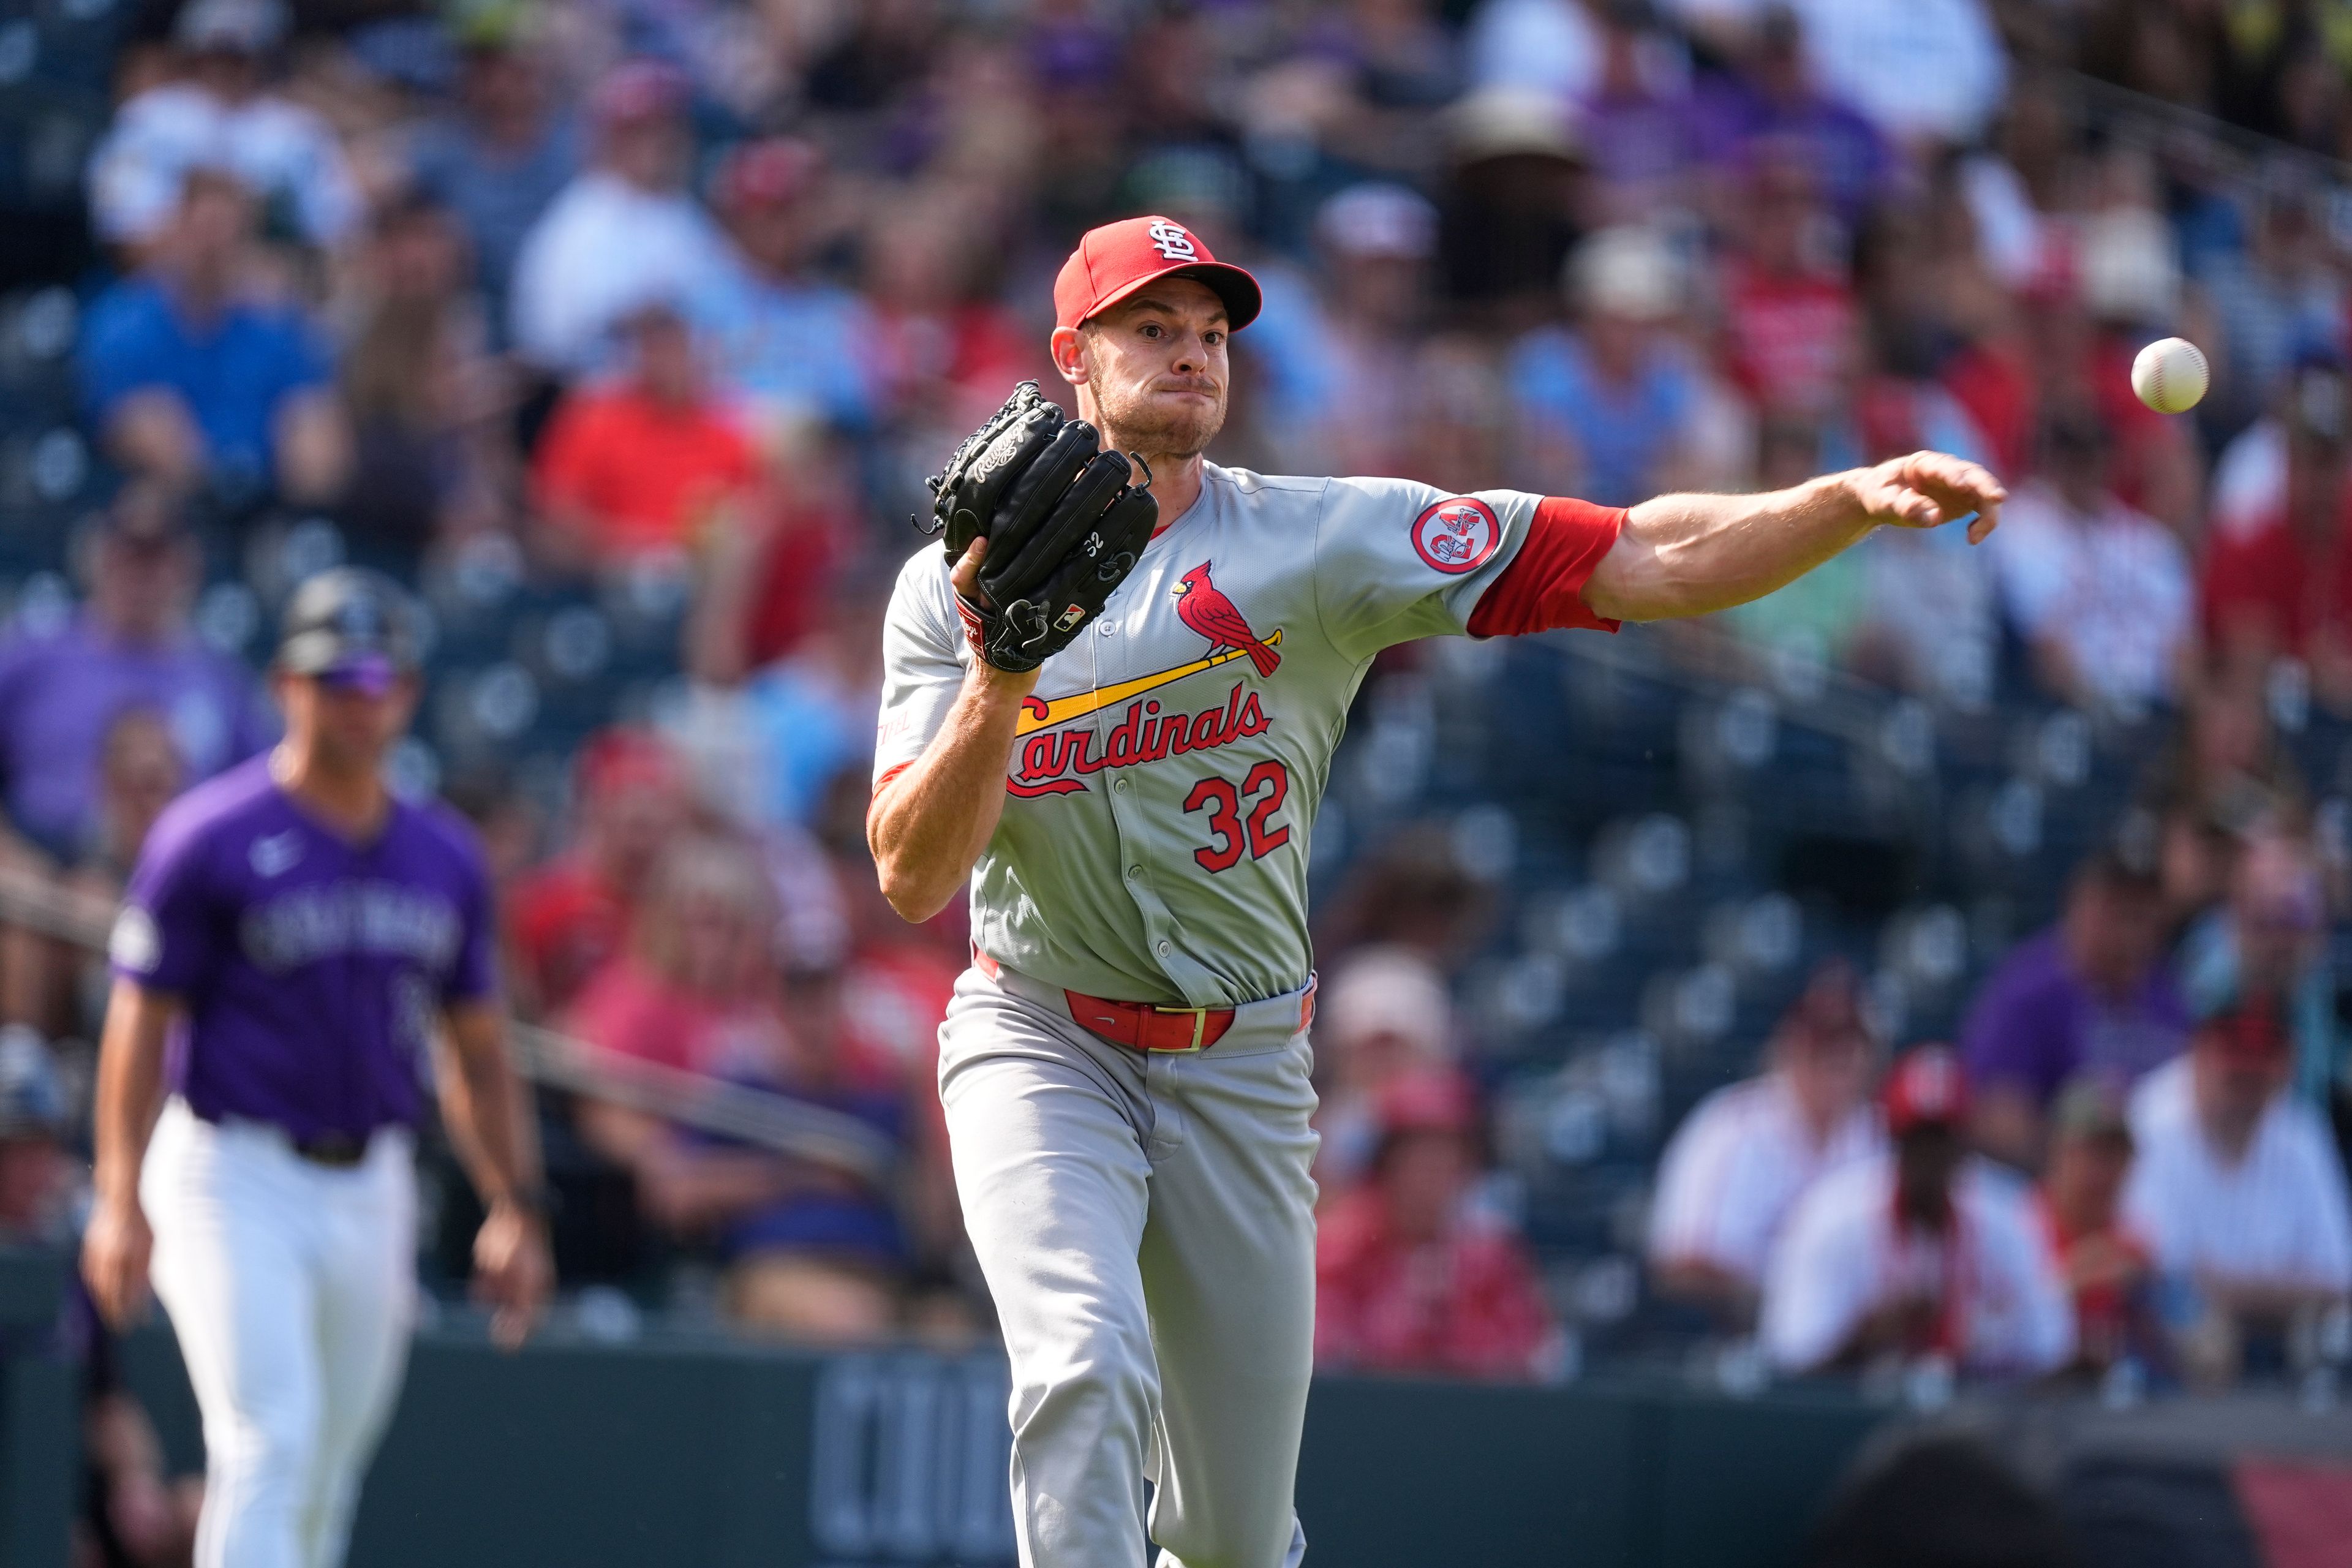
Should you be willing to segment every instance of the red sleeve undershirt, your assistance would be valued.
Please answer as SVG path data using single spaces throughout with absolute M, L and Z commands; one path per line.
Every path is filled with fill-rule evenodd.
M 1595 616 L 1580 596 L 1587 581 L 1617 538 L 1626 516 L 1626 509 L 1601 507 L 1569 498 L 1549 496 L 1539 502 L 1521 549 L 1483 595 L 1468 622 L 1467 631 L 1478 637 L 1521 635 L 1558 628 L 1619 629 L 1621 622 Z

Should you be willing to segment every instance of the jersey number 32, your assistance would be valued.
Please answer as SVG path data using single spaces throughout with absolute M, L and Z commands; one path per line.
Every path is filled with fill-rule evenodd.
M 1269 826 L 1269 820 L 1285 804 L 1289 785 L 1286 767 L 1278 761 L 1265 760 L 1252 768 L 1238 789 L 1230 780 L 1213 775 L 1197 780 L 1183 802 L 1185 813 L 1208 810 L 1208 829 L 1214 842 L 1194 850 L 1195 861 L 1211 873 L 1225 871 L 1239 862 L 1245 847 L 1253 858 L 1261 858 L 1288 842 L 1288 826 Z M 1244 804 L 1249 802 L 1244 821 Z

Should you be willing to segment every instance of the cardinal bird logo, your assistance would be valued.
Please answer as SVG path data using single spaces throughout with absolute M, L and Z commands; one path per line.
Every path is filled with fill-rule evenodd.
M 1179 616 L 1185 625 L 1209 640 L 1213 651 L 1230 647 L 1245 653 L 1261 678 L 1271 677 L 1280 662 L 1280 656 L 1253 631 L 1247 620 L 1211 579 L 1211 564 L 1205 562 L 1183 574 L 1173 594 Z

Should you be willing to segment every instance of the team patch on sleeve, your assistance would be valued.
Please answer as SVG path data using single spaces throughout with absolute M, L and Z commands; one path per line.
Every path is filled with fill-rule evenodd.
M 1491 559 L 1503 539 L 1503 530 L 1494 511 L 1486 502 L 1472 497 L 1454 497 L 1435 503 L 1420 513 L 1412 527 L 1412 541 L 1418 554 L 1431 568 L 1447 574 L 1464 574 L 1475 570 Z
M 119 913 L 110 934 L 109 957 L 121 969 L 143 975 L 153 972 L 162 958 L 162 942 L 157 923 L 146 910 L 135 905 L 125 905 Z

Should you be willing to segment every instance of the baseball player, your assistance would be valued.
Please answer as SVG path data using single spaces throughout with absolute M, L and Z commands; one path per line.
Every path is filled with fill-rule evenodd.
M 110 945 L 116 980 L 102 1038 L 95 1113 L 95 1210 L 84 1241 L 83 1271 L 101 1312 L 120 1325 L 142 1310 L 149 1278 L 170 1314 L 204 1418 L 208 1475 L 194 1560 L 199 1568 L 330 1568 L 341 1562 L 361 1476 L 395 1399 L 413 1315 L 415 1199 L 412 1134 L 436 1075 L 443 1115 L 489 1210 L 474 1248 L 478 1287 L 497 1309 L 496 1331 L 510 1346 L 526 1333 L 551 1280 L 527 1099 L 506 1062 L 495 977 L 492 895 L 472 836 L 448 811 L 399 802 L 380 782 L 384 753 L 404 729 L 418 696 L 414 614 L 398 587 L 375 574 L 345 568 L 313 577 L 291 599 L 273 679 L 288 727 L 281 745 L 180 797 L 157 822 L 135 870 Z
M 1259 286 L 1175 222 L 1141 216 L 1087 232 L 1058 276 L 1051 353 L 1083 416 L 1066 425 L 1020 395 L 955 457 L 937 489 L 948 551 L 919 552 L 903 569 L 885 627 L 886 680 L 868 830 L 886 895 L 903 916 L 929 917 L 970 878 L 974 954 L 941 1028 L 940 1082 L 964 1217 L 999 1312 L 1012 1365 L 1013 1489 L 1022 1561 L 1031 1568 L 1140 1568 L 1146 1483 L 1161 1568 L 1276 1568 L 1305 1552 L 1291 1498 L 1312 1353 L 1314 1258 L 1307 866 L 1315 815 L 1353 693 L 1381 648 L 1432 634 L 1499 635 L 1706 613 L 1767 594 L 1885 523 L 1925 528 L 1975 513 L 1972 540 L 1990 532 L 2004 491 L 1981 468 L 1927 452 L 1760 496 L 1664 496 L 1625 510 L 1499 489 L 1462 496 L 1400 479 L 1267 477 L 1202 461 L 1226 412 L 1229 337 L 1258 313 Z

